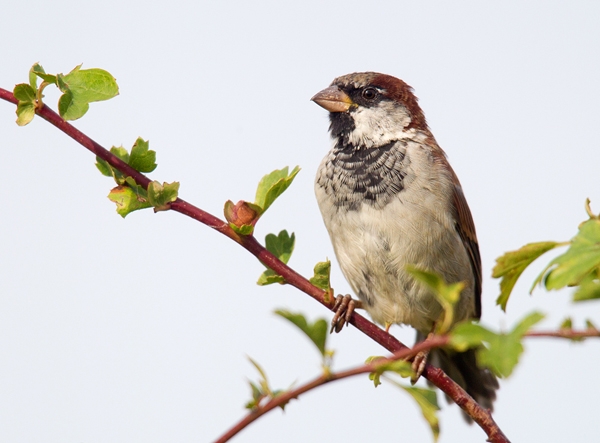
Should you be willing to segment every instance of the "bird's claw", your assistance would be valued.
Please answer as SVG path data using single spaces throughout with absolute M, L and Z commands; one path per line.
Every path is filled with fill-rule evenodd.
M 331 328 L 330 333 L 333 333 L 334 329 L 337 334 L 343 329 L 344 325 L 348 324 L 356 306 L 355 300 L 352 299 L 350 295 L 338 295 L 335 300 L 334 305 L 332 309 L 335 313 L 332 319 L 331 324 Z
M 418 381 L 422 374 L 427 364 L 428 354 L 429 356 L 429 351 L 419 351 L 412 361 L 412 368 L 415 374 L 411 378 L 411 384 L 414 385 Z

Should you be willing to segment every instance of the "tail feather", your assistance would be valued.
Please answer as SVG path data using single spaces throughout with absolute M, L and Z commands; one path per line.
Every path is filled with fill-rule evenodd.
M 477 364 L 475 350 L 471 349 L 464 352 L 456 353 L 450 353 L 444 350 L 436 349 L 431 354 L 431 363 L 441 368 L 450 377 L 457 383 L 478 403 L 484 408 L 493 411 L 493 403 L 496 398 L 496 391 L 499 387 L 498 381 L 495 375 L 486 368 L 480 368 Z M 469 423 L 473 420 L 464 412 L 464 417 Z

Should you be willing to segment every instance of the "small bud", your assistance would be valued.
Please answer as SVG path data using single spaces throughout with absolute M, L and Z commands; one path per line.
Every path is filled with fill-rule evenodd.
M 256 206 L 243 200 L 238 201 L 238 203 L 234 205 L 232 201 L 228 200 L 225 204 L 224 213 L 226 220 L 230 223 L 238 227 L 241 227 L 245 225 L 249 225 L 254 226 L 260 216 Z

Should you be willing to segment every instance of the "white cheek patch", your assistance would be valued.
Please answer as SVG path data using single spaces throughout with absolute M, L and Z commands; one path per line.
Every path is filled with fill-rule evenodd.
M 405 130 L 404 128 L 410 124 L 411 120 L 409 115 L 405 108 L 391 102 L 383 101 L 378 106 L 370 108 L 360 106 L 349 114 L 353 117 L 355 128 L 349 135 L 349 142 L 356 146 L 363 146 L 367 148 L 383 146 L 393 141 L 409 137 L 414 133 L 414 130 Z

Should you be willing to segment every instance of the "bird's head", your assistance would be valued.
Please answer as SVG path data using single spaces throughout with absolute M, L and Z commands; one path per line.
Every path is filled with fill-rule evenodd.
M 376 148 L 413 135 L 416 130 L 428 131 L 426 120 L 411 87 L 401 80 L 388 75 L 372 72 L 350 74 L 336 78 L 329 87 L 316 94 L 310 99 L 330 112 L 330 131 L 333 138 L 339 140 L 345 145 L 351 145 L 357 148 Z

